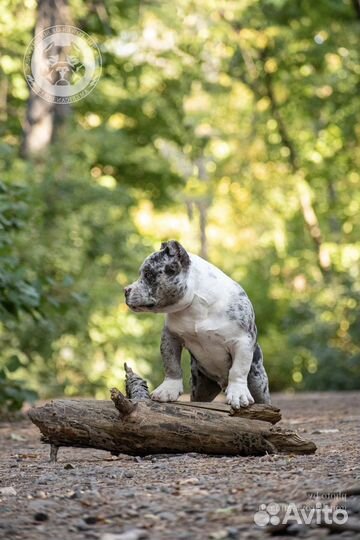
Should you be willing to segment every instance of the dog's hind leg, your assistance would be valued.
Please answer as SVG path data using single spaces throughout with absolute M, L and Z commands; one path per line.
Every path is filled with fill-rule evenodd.
M 191 401 L 207 402 L 211 402 L 221 392 L 221 388 L 218 383 L 207 377 L 204 373 L 199 370 L 198 363 L 194 356 L 191 353 Z
M 257 343 L 254 351 L 253 358 L 247 381 L 249 390 L 256 403 L 261 403 L 270 404 L 271 402 L 269 390 L 268 377 L 263 364 L 263 355 L 260 347 Z

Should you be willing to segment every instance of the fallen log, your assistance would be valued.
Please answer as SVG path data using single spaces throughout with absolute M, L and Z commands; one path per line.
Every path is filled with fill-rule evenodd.
M 229 406 L 219 403 L 189 403 L 185 402 L 161 403 L 150 400 L 146 382 L 125 366 L 127 397 L 116 389 L 111 390 L 111 401 L 63 399 L 55 400 L 43 406 L 31 409 L 28 414 L 32 422 L 38 426 L 42 434 L 42 441 L 51 445 L 51 459 L 56 460 L 57 449 L 62 446 L 89 447 L 110 451 L 114 456 L 122 453 L 140 456 L 159 453 L 180 453 L 193 452 L 223 455 L 259 455 L 283 452 L 302 454 L 313 453 L 316 449 L 315 444 L 302 438 L 294 432 L 280 429 L 271 425 L 280 419 L 279 408 L 258 404 L 234 413 Z

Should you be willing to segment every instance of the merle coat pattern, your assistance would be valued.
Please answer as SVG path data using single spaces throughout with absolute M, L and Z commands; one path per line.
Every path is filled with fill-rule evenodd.
M 181 365 L 181 355 L 183 347 L 190 351 L 191 358 L 192 385 L 191 398 L 198 401 L 212 401 L 221 390 L 226 390 L 227 402 L 235 408 L 245 407 L 252 403 L 270 403 L 267 375 L 264 368 L 261 348 L 257 342 L 257 332 L 253 307 L 243 288 L 216 267 L 199 257 L 187 252 L 178 241 L 170 241 L 162 244 L 160 250 L 147 257 L 141 267 L 139 279 L 125 289 L 126 304 L 135 312 L 143 312 L 166 313 L 166 318 L 161 340 L 161 353 L 165 370 L 165 381 L 153 392 L 152 399 L 160 401 L 175 401 L 183 391 L 183 385 Z

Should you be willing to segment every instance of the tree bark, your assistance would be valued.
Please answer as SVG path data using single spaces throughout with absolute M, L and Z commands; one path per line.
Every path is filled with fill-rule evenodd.
M 120 393 L 112 390 L 113 403 L 109 401 L 83 400 L 57 400 L 29 411 L 29 417 L 39 428 L 43 435 L 42 440 L 56 447 L 64 446 L 89 447 L 106 450 L 116 455 L 122 453 L 139 456 L 148 454 L 194 452 L 209 454 L 232 455 L 261 455 L 268 453 L 290 452 L 300 454 L 314 453 L 316 449 L 314 443 L 303 439 L 293 432 L 280 430 L 266 421 L 236 416 L 230 416 L 228 412 L 187 406 L 181 403 L 158 403 L 151 400 L 138 402 L 127 399 Z
M 54 139 L 57 131 L 70 111 L 70 104 L 60 104 L 50 103 L 46 101 L 31 90 L 28 102 L 21 151 L 22 157 L 28 157 L 41 154 Z M 37 21 L 34 34 L 35 36 L 46 28 L 57 25 L 69 24 L 70 19 L 67 0 L 38 0 L 38 10 Z
M 293 431 L 286 431 L 271 425 L 280 419 L 279 409 L 268 405 L 258 405 L 232 412 L 228 405 L 217 403 L 160 403 L 152 401 L 141 379 L 127 367 L 127 387 L 130 396 L 141 395 L 141 400 L 127 398 L 115 388 L 111 390 L 112 401 L 80 400 L 56 400 L 44 406 L 33 408 L 28 413 L 32 422 L 38 426 L 42 434 L 42 441 L 51 444 L 51 457 L 55 461 L 58 448 L 62 446 L 88 447 L 106 450 L 116 455 L 123 453 L 140 456 L 149 454 L 193 452 L 226 455 L 262 455 L 266 453 L 290 452 L 300 454 L 314 453 L 316 449 L 315 443 L 303 439 Z

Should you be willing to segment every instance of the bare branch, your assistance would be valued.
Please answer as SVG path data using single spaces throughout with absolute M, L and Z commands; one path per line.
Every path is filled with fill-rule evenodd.
M 133 403 L 122 394 L 118 389 L 114 388 L 112 388 L 110 392 L 111 394 L 111 398 L 116 408 L 122 415 L 127 416 L 132 412 L 133 412 L 137 405 Z

